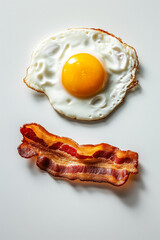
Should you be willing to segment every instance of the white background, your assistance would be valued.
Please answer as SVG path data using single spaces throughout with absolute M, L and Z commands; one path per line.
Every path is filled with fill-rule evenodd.
M 160 153 L 159 149 L 160 139 L 160 106 L 160 20 L 159 13 L 160 6 L 159 1 L 122 0 L 118 1 L 92 0 L 66 1 L 58 0 L 14 1 L 0 0 L 0 101 L 1 111 L 0 118 L 0 153 L 1 157 L 0 178 L 0 240 L 48 240 L 52 239 L 59 240 L 101 239 L 122 240 L 160 239 Z M 69 27 L 90 27 L 101 28 L 114 34 L 136 49 L 139 57 L 140 64 L 138 78 L 141 87 L 128 95 L 125 102 L 105 120 L 95 123 L 81 123 L 63 118 L 53 110 L 47 98 L 26 87 L 23 81 L 24 76 L 30 60 L 30 56 L 35 46 L 43 39 L 58 31 L 64 30 Z M 42 172 L 28 160 L 20 157 L 17 152 L 17 147 L 20 143 L 22 138 L 19 129 L 22 124 L 36 122 L 42 125 L 49 131 L 57 135 L 70 137 L 81 144 L 106 142 L 124 149 L 130 149 L 139 153 L 139 175 L 130 178 L 126 185 L 118 188 L 108 184 L 106 187 L 70 183 L 62 180 L 56 180 L 47 174 Z

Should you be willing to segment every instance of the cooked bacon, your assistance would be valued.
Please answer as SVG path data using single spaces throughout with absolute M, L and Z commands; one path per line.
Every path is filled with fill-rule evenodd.
M 20 130 L 23 136 L 22 144 L 18 148 L 18 152 L 22 157 L 27 158 L 36 157 L 37 160 L 36 163 L 38 167 L 46 171 L 52 175 L 56 177 L 60 177 L 67 178 L 71 180 L 79 179 L 83 181 L 106 182 L 110 183 L 114 185 L 119 186 L 125 183 L 128 178 L 130 173 L 134 174 L 138 174 L 138 153 L 127 150 L 129 151 L 122 151 L 115 147 L 107 144 L 103 143 L 96 145 L 79 145 L 71 139 L 54 135 L 48 132 L 40 125 L 33 123 L 35 124 L 27 124 L 23 126 Z

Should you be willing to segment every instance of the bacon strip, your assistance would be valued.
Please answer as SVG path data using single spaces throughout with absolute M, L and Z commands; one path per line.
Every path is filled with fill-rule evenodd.
M 78 179 L 84 181 L 107 182 L 117 186 L 123 185 L 127 180 L 130 173 L 134 174 L 138 174 L 138 153 L 127 150 L 129 151 L 122 151 L 115 147 L 107 144 L 103 143 L 96 145 L 79 145 L 71 139 L 54 135 L 48 132 L 40 125 L 35 123 L 33 124 L 27 124 L 23 126 L 20 130 L 23 136 L 22 144 L 18 148 L 18 152 L 22 157 L 27 158 L 36 157 L 37 160 L 36 163 L 38 167 L 46 171 L 52 175 L 56 177 L 60 177 L 67 178 L 71 180 Z

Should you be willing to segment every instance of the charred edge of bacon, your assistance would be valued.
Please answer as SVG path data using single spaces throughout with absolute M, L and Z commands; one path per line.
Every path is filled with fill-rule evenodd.
M 99 168 L 94 166 L 84 165 L 83 166 L 75 165 L 64 166 L 56 163 L 48 158 L 43 156 L 39 157 L 37 157 L 37 161 L 36 163 L 39 168 L 47 172 L 53 176 L 55 177 L 59 177 L 66 178 L 70 180 L 90 181 L 102 183 L 110 183 L 116 186 L 120 186 L 124 184 L 127 180 L 129 176 L 129 174 L 127 170 L 119 170 L 113 169 Z M 114 178 L 111 182 L 108 178 L 110 177 Z
M 77 150 L 79 145 L 77 143 L 77 149 L 72 146 L 66 144 L 66 138 L 61 137 L 61 142 L 58 141 L 47 145 L 45 141 L 45 136 L 49 135 L 54 137 L 58 137 L 47 132 L 44 128 L 37 124 L 28 124 L 21 127 L 21 132 L 23 136 L 22 144 L 18 147 L 18 151 L 21 156 L 25 158 L 30 158 L 35 156 L 37 160 L 36 165 L 41 169 L 47 172 L 55 177 L 59 177 L 64 178 L 71 180 L 76 180 L 98 182 L 107 182 L 112 184 L 116 186 L 120 186 L 124 184 L 127 180 L 130 173 L 137 174 L 138 158 L 138 154 L 130 151 L 123 151 L 121 152 L 118 148 L 105 144 L 111 147 L 112 151 L 108 151 L 104 150 L 95 151 L 92 156 L 87 156 L 78 154 Z M 57 159 L 61 160 L 61 156 L 68 158 L 71 162 L 70 164 L 64 164 L 57 163 L 54 159 L 55 154 L 59 158 Z M 111 160 L 111 164 L 105 167 L 98 166 L 97 163 L 101 160 L 100 162 L 107 162 L 108 159 Z M 87 163 L 84 164 L 83 159 L 93 158 L 95 162 L 93 164 Z M 40 129 L 43 133 L 43 137 L 44 139 L 37 137 L 36 132 Z M 114 152 L 118 149 L 123 157 L 119 159 Z M 124 163 L 132 166 L 127 168 L 125 167 L 120 168 L 118 167 Z M 94 145 L 83 145 L 83 147 L 90 148 L 94 147 Z M 29 127 L 34 125 L 35 132 Z M 79 160 L 79 163 L 74 161 L 75 157 Z M 47 157 L 47 153 L 51 155 L 51 159 Z M 129 152 L 130 156 L 129 158 L 127 154 Z M 117 167 L 114 167 L 116 163 Z M 58 154 L 61 152 L 62 154 Z M 73 156 L 73 163 L 72 161 Z
M 58 150 L 63 151 L 70 155 L 82 160 L 84 159 L 95 158 L 101 158 L 113 160 L 115 163 L 119 164 L 126 163 L 130 163 L 134 160 L 128 157 L 124 158 L 119 158 L 115 155 L 115 151 L 109 152 L 105 150 L 100 150 L 96 151 L 93 155 L 89 156 L 81 155 L 83 154 L 78 154 L 77 149 L 62 142 L 58 142 L 54 143 L 50 146 L 47 146 L 47 145 L 44 140 L 36 136 L 36 135 L 32 129 L 28 128 L 27 129 L 25 124 L 20 130 L 21 130 L 22 135 L 29 139 L 30 139 L 39 144 L 50 149 L 51 150 Z M 138 158 L 138 154 L 136 153 L 134 154 L 137 154 L 137 160 Z M 90 145 L 86 145 L 87 148 Z M 34 124 L 38 126 L 40 125 L 36 124 Z M 42 128 L 44 127 L 39 126 Z M 113 147 L 116 149 L 118 148 Z M 45 128 L 44 130 L 46 131 Z M 55 134 L 54 136 L 56 136 Z M 91 144 L 90 146 L 92 146 Z M 63 141 L 63 138 L 62 139 Z M 136 166 L 137 168 L 137 165 Z

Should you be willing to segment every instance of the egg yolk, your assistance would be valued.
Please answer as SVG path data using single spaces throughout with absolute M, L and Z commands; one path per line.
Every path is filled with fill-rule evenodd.
M 107 74 L 101 62 L 95 57 L 87 53 L 81 53 L 74 55 L 69 58 L 63 67 L 62 72 L 62 83 L 65 89 L 71 94 L 77 97 L 84 98 L 90 97 L 96 94 L 101 90 L 102 90 L 106 82 L 107 76 Z

